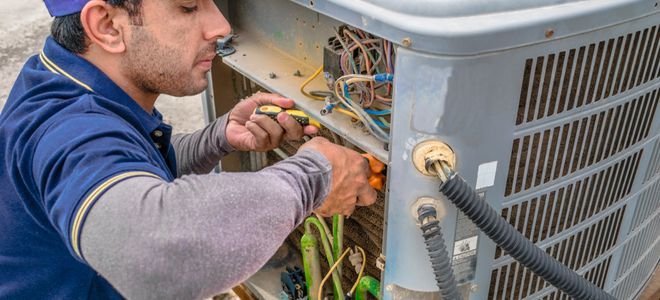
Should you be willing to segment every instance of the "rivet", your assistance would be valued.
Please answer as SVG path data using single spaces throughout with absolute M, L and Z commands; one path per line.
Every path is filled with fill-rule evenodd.
M 411 38 L 407 37 L 406 37 L 402 39 L 402 42 L 401 42 L 404 47 L 410 47 L 412 43 L 412 42 Z
M 550 28 L 549 28 L 545 30 L 545 36 L 546 38 L 550 38 L 554 36 L 554 29 Z

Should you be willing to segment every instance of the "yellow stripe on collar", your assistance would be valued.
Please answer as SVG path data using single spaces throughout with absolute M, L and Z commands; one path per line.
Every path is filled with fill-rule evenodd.
M 41 52 L 39 55 L 39 58 L 46 68 L 50 70 L 50 71 L 59 75 L 62 75 L 54 69 L 47 63 L 42 54 Z
M 129 172 L 121 173 L 110 178 L 97 187 L 85 198 L 76 212 L 73 224 L 71 228 L 71 242 L 74 252 L 81 258 L 83 258 L 81 252 L 79 242 L 81 228 L 83 219 L 87 214 L 94 200 L 108 188 L 119 181 L 132 177 L 141 176 L 145 176 L 157 178 L 161 178 L 160 177 L 152 173 L 141 171 L 133 171 Z
M 94 92 L 94 91 L 91 87 L 77 79 L 62 69 L 54 63 L 47 57 L 43 51 L 40 54 L 40 58 L 44 63 L 48 69 L 55 73 L 63 75 L 83 87 L 90 91 Z

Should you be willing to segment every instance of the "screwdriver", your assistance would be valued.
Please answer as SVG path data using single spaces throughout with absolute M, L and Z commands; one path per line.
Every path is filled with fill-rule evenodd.
M 307 114 L 300 110 L 294 109 L 284 109 L 278 106 L 272 105 L 264 105 L 256 108 L 255 110 L 255 114 L 268 116 L 272 119 L 276 121 L 277 115 L 281 112 L 285 112 L 295 119 L 300 125 L 305 126 L 310 125 L 321 129 L 321 124 L 317 121 L 307 115 Z
M 255 110 L 255 114 L 268 116 L 272 119 L 276 121 L 277 115 L 281 112 L 286 112 L 297 121 L 300 125 L 305 126 L 310 125 L 321 129 L 321 124 L 317 121 L 307 115 L 307 114 L 300 110 L 292 109 L 284 109 L 278 106 L 272 105 L 264 105 L 256 108 Z M 385 176 L 382 174 L 385 169 L 385 164 L 376 159 L 375 157 L 366 153 L 362 155 L 369 165 L 370 175 L 368 179 L 370 185 L 375 189 L 382 190 L 384 184 Z

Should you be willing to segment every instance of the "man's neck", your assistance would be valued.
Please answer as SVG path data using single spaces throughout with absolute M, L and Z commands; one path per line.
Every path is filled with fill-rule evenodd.
M 127 77 L 121 74 L 118 59 L 114 57 L 100 57 L 101 55 L 96 54 L 92 51 L 88 51 L 80 56 L 83 57 L 98 68 L 126 93 L 148 113 L 152 113 L 156 99 L 159 95 L 156 93 L 147 92 L 137 86 Z

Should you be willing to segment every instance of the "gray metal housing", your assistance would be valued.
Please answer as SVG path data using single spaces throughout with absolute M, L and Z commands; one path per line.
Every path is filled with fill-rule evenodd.
M 560 1 L 424 1 L 360 0 L 268 1 L 244 0 L 229 3 L 227 12 L 240 37 L 236 42 L 237 52 L 222 61 L 264 87 L 297 100 L 298 105 L 330 128 L 366 151 L 373 153 L 389 163 L 386 238 L 382 249 L 387 260 L 381 281 L 384 299 L 433 299 L 437 290 L 420 232 L 410 212 L 412 204 L 420 197 L 440 198 L 437 180 L 417 173 L 411 162 L 411 151 L 417 143 L 434 138 L 448 143 L 458 153 L 458 171 L 483 194 L 483 198 L 538 245 L 621 300 L 633 298 L 653 271 L 660 257 L 660 127 L 656 109 L 660 96 L 660 9 L 656 1 L 640 0 Z M 318 113 L 322 104 L 307 100 L 296 90 L 302 79 L 289 75 L 300 69 L 306 75 L 321 63 L 321 48 L 334 27 L 344 22 L 400 44 L 397 50 L 391 144 L 388 152 L 374 139 L 349 126 L 348 119 L 337 116 L 322 117 Z M 457 269 L 457 277 L 472 299 L 560 298 L 561 294 L 525 270 L 465 221 L 450 203 L 443 201 L 446 213 L 442 223 L 443 233 Z M 272 71 L 278 74 L 277 80 L 268 76 Z

